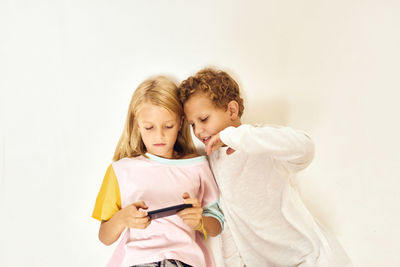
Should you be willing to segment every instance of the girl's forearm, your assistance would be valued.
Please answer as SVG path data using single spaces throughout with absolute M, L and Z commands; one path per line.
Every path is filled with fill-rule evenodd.
M 101 222 L 99 233 L 99 240 L 106 245 L 110 245 L 114 243 L 118 239 L 125 228 L 120 222 L 120 221 L 117 214 L 117 212 L 110 220 Z
M 203 216 L 203 219 L 204 227 L 207 233 L 207 235 L 212 236 L 216 236 L 221 233 L 222 229 L 220 223 L 216 218 L 207 216 Z

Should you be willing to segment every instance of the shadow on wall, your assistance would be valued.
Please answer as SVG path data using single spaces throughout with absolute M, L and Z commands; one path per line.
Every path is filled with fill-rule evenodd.
M 271 98 L 269 99 L 261 99 L 252 101 L 251 105 L 248 105 L 245 99 L 245 107 L 244 112 L 242 118 L 242 123 L 253 124 L 268 124 L 281 125 L 285 126 L 288 125 L 289 119 L 289 103 L 286 99 L 282 98 Z

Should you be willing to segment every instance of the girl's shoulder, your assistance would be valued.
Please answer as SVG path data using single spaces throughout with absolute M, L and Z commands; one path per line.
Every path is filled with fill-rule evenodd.
M 144 157 L 142 156 L 138 156 L 134 157 L 128 157 L 122 158 L 116 161 L 112 162 L 112 166 L 121 168 L 125 167 L 139 164 L 143 164 L 144 160 L 143 162 Z

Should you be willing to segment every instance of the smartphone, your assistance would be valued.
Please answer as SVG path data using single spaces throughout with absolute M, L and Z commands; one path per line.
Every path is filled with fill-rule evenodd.
M 179 204 L 181 205 L 172 206 L 147 212 L 151 219 L 153 220 L 155 219 L 173 215 L 182 210 L 186 208 L 190 208 L 194 206 L 191 204 Z

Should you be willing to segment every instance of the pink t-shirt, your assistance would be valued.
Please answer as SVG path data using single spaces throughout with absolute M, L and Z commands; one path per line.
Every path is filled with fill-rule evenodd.
M 124 158 L 112 164 L 119 187 L 120 194 L 121 208 L 139 201 L 144 201 L 149 206 L 149 211 L 183 203 L 182 194 L 187 191 L 191 197 L 197 197 L 204 208 L 218 201 L 218 189 L 206 158 L 202 156 L 194 158 L 177 160 L 161 158 L 147 153 L 148 158 L 141 156 L 133 158 Z M 125 231 L 122 239 L 111 259 L 108 266 L 129 266 L 160 261 L 167 259 L 176 259 L 193 266 L 214 266 L 213 261 L 203 242 L 203 238 L 201 234 L 193 230 L 183 222 L 179 216 L 174 215 L 153 220 L 146 229 L 136 229 L 130 228 Z M 114 203 L 106 203 L 105 205 L 114 205 Z M 103 198 L 107 201 L 107 197 Z

